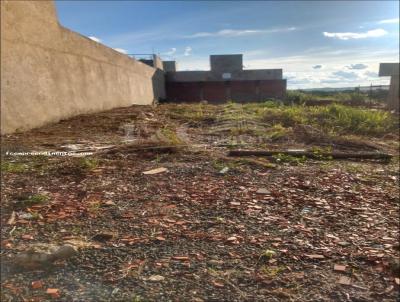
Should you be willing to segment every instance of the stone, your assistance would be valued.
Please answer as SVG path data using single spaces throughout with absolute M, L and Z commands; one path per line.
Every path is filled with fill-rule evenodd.
M 268 190 L 264 188 L 260 188 L 255 192 L 258 194 L 263 194 L 267 195 L 272 193 Z
M 227 167 L 225 167 L 219 171 L 219 174 L 223 174 L 222 175 L 227 173 L 229 170 L 229 168 Z
M 341 276 L 337 282 L 338 284 L 345 285 L 350 285 L 351 283 L 351 278 L 346 276 Z
M 149 277 L 148 280 L 154 282 L 159 282 L 165 280 L 165 277 L 164 277 L 160 275 L 153 275 Z
M 345 272 L 347 267 L 348 266 L 344 265 L 335 264 L 334 266 L 334 270 L 336 271 Z
M 50 244 L 36 244 L 31 246 L 30 246 L 28 250 L 20 253 L 16 255 L 10 259 L 10 265 L 24 270 L 37 269 L 43 269 L 47 268 L 51 266 L 53 262 L 61 260 L 65 260 L 77 254 L 77 250 L 73 246 L 69 245 L 58 246 Z
M 233 242 L 237 240 L 237 237 L 233 236 L 230 237 L 226 239 L 228 242 Z

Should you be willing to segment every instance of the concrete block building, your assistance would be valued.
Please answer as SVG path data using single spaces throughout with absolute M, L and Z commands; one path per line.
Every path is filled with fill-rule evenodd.
M 400 98 L 399 93 L 400 88 L 399 87 L 399 63 L 381 63 L 380 66 L 379 72 L 379 76 L 390 76 L 390 83 L 389 94 L 387 102 L 387 106 L 389 110 L 394 110 L 399 113 Z
M 282 69 L 265 69 L 243 70 L 243 54 L 231 54 L 229 55 L 210 55 L 210 62 L 211 70 L 207 71 L 176 71 L 176 66 L 169 62 L 174 68 L 165 68 L 166 76 L 166 93 L 168 101 L 183 102 L 198 102 L 204 100 L 213 103 L 221 103 L 230 100 L 241 102 L 246 102 L 261 101 L 272 98 L 277 99 L 283 98 L 286 92 L 286 80 L 282 78 Z

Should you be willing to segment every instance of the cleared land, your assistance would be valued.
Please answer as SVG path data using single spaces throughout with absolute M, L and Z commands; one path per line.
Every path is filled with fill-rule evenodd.
M 399 288 L 399 210 L 398 117 L 382 111 L 334 105 L 323 107 L 280 106 L 268 101 L 262 104 L 192 105 L 161 105 L 157 107 L 131 107 L 77 117 L 25 133 L 2 137 L 1 229 L 2 241 L 2 301 L 324 301 L 395 301 Z M 79 249 L 77 255 L 44 267 L 28 269 L 16 267 L 12 256 L 39 244 L 60 245 L 70 243 Z M 280 150 L 287 149 L 308 149 L 316 155 L 316 160 L 279 154 L 272 157 L 227 157 L 228 150 Z M 366 152 L 384 152 L 396 155 L 391 162 L 333 160 L 321 155 L 331 151 Z M 61 151 L 94 151 L 94 155 L 84 157 L 40 156 L 9 156 L 5 151 Z M 153 175 L 142 173 L 156 168 L 166 168 Z

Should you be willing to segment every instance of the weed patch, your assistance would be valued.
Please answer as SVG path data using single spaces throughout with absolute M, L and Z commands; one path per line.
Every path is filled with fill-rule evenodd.
M 346 134 L 366 135 L 377 136 L 392 132 L 398 127 L 398 123 L 394 117 L 388 112 L 351 107 L 337 104 L 333 104 L 328 106 L 316 106 L 312 107 L 296 106 L 284 106 L 277 108 L 264 110 L 263 121 L 273 125 L 280 124 L 285 127 L 290 127 L 298 125 L 311 125 L 322 130 L 326 133 L 339 135 Z
M 288 155 L 281 153 L 278 154 L 271 157 L 278 163 L 287 163 L 292 165 L 296 165 L 303 164 L 307 159 L 305 156 L 299 157 Z
M 174 146 L 179 145 L 183 145 L 184 143 L 179 137 L 174 129 L 173 129 L 166 127 L 162 129 L 157 133 L 157 138 L 165 144 Z
M 49 200 L 48 196 L 41 194 L 35 194 L 25 198 L 23 197 L 19 198 L 15 201 L 14 202 L 14 208 L 19 209 L 27 208 L 35 205 L 42 204 L 43 204 Z
M 98 159 L 92 158 L 83 157 L 82 159 L 81 157 L 78 163 L 79 168 L 84 171 L 89 171 L 94 169 L 98 167 L 99 163 Z
M 7 173 L 22 173 L 28 171 L 29 168 L 28 165 L 27 165 L 23 163 L 19 163 L 9 162 L 6 161 L 1 163 L 1 171 Z

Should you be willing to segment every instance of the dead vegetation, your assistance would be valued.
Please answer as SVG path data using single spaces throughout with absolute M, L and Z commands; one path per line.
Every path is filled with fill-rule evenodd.
M 2 301 L 308 301 L 395 301 L 399 287 L 398 196 L 398 118 L 385 112 L 334 105 L 323 107 L 282 106 L 270 102 L 258 104 L 229 104 L 217 106 L 204 104 L 186 105 L 167 104 L 156 107 L 128 107 L 102 113 L 77 117 L 25 133 L 2 137 L 2 262 L 9 263 L 16 259 L 52 259 L 32 269 L 11 270 L 9 264 L 2 267 Z M 384 153 L 395 155 L 389 163 L 373 160 L 353 162 L 329 159 L 325 152 Z M 310 150 L 317 158 L 307 158 L 278 153 L 272 156 L 228 157 L 228 151 L 243 150 Z M 93 155 L 83 157 L 59 156 L 10 156 L 5 151 L 29 151 L 33 150 L 92 151 Z M 38 254 L 35 246 L 47 246 L 56 252 L 66 245 L 78 250 L 69 257 L 53 257 L 51 253 Z

